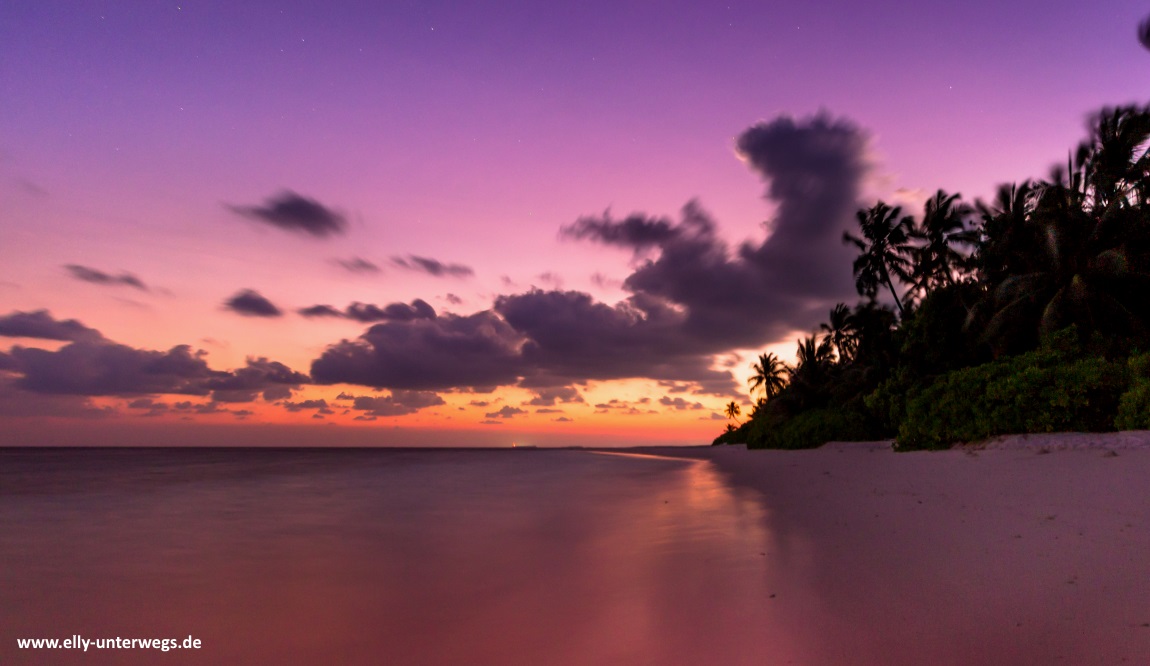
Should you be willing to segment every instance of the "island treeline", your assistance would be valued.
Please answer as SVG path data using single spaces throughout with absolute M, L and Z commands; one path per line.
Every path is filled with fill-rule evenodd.
M 941 448 L 1003 434 L 1061 431 L 1103 431 L 1150 428 L 1150 106 L 1105 108 L 1091 119 L 1090 134 L 1048 178 L 1000 186 L 994 201 L 969 203 L 941 189 L 927 201 L 919 218 L 881 201 L 857 214 L 858 230 L 843 237 L 860 252 L 853 266 L 860 302 L 836 305 L 820 328 L 798 342 L 797 359 L 792 367 L 768 352 L 756 359 L 750 384 L 753 409 L 745 423 L 731 425 L 714 443 L 746 443 L 750 447 L 805 448 L 831 441 L 895 438 L 897 449 Z M 737 421 L 740 410 L 732 401 L 727 415 Z

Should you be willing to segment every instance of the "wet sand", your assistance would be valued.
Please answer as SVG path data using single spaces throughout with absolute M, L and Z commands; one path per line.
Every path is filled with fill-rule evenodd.
M 798 663 L 1098 664 L 1150 663 L 1150 432 L 1105 434 L 1067 434 L 1004 438 L 942 452 L 893 453 L 889 443 L 834 443 L 809 451 L 748 451 L 740 446 L 659 450 L 660 454 L 710 460 L 735 487 L 753 490 L 764 499 L 766 527 L 777 551 L 767 555 L 775 575 L 776 601 L 802 645 Z

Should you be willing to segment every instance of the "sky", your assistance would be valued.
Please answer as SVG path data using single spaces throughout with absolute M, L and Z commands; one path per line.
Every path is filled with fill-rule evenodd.
M 853 229 L 855 211 L 880 199 L 917 211 L 935 189 L 988 199 L 999 184 L 1044 176 L 1084 137 L 1088 116 L 1107 105 L 1147 102 L 1150 55 L 1135 38 L 1147 8 L 1129 0 L 1093 3 L 693 2 L 205 2 L 0 1 L 0 434 L 0 444 L 599 445 L 706 443 L 723 429 L 728 401 L 750 408 L 746 379 L 758 352 L 792 358 L 795 338 L 815 331 L 834 303 L 858 301 L 842 231 Z

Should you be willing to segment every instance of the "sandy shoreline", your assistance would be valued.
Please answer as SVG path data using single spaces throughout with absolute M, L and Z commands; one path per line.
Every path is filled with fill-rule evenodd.
M 795 631 L 815 630 L 827 639 L 807 663 L 1097 664 L 1150 663 L 1150 432 L 1015 436 L 941 452 L 893 453 L 888 442 L 834 443 L 808 451 L 749 451 L 739 446 L 650 451 L 664 455 L 709 460 L 737 490 L 758 495 L 767 508 L 766 526 L 776 541 L 764 560 L 773 572 L 782 616 L 795 623 Z

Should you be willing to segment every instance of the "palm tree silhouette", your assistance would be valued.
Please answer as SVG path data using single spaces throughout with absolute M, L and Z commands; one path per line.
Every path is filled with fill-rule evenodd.
M 912 276 L 914 281 L 914 290 L 924 295 L 938 287 L 955 283 L 955 272 L 965 266 L 968 257 L 956 248 L 961 245 L 972 245 L 976 239 L 974 233 L 966 227 L 966 219 L 973 211 L 968 205 L 961 203 L 959 194 L 948 194 L 940 189 L 925 205 L 921 224 L 914 228 L 909 235 L 921 244 L 911 250 L 914 261 Z
M 1075 323 L 1083 336 L 1095 331 L 1119 335 L 1146 334 L 1150 311 L 1144 295 L 1150 288 L 1150 225 L 1146 204 L 1150 198 L 1150 109 L 1124 107 L 1105 110 L 1097 116 L 1091 138 L 1080 146 L 1064 170 L 1056 170 L 1049 180 L 1024 189 L 1025 198 L 1016 191 L 1007 205 L 1005 191 L 1000 191 L 997 209 L 983 207 L 984 227 L 976 255 L 985 272 L 988 294 L 995 313 L 987 320 L 985 335 L 999 351 L 1032 347 L 1042 335 Z
M 764 400 L 770 400 L 779 394 L 787 384 L 787 377 L 788 369 L 785 363 L 779 360 L 774 353 L 764 353 L 759 355 L 757 362 L 752 365 L 753 374 L 747 381 L 751 384 L 750 391 L 752 397 L 755 391 L 761 389 L 764 395 Z
M 733 400 L 726 405 L 725 412 L 728 418 L 733 420 L 737 418 L 741 411 L 740 406 Z
M 854 262 L 853 267 L 858 293 L 874 301 L 880 286 L 885 286 L 889 289 L 901 316 L 904 312 L 902 302 L 893 285 L 892 275 L 903 282 L 910 282 L 909 262 L 906 256 L 909 252 L 908 237 L 913 220 L 910 216 L 901 216 L 901 207 L 891 207 L 880 200 L 871 209 L 858 211 L 857 216 L 862 234 L 861 238 L 844 231 L 843 241 L 856 246 L 862 254 Z
M 858 333 L 852 312 L 845 304 L 839 303 L 829 312 L 829 322 L 820 324 L 820 329 L 827 333 L 827 338 L 835 348 L 840 363 L 848 363 L 853 359 L 857 349 Z

